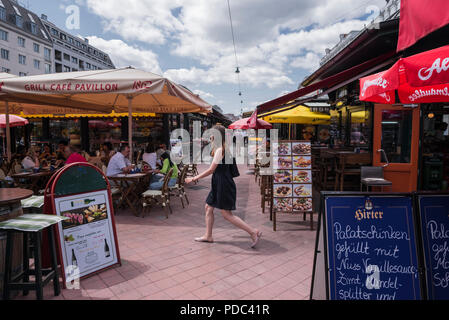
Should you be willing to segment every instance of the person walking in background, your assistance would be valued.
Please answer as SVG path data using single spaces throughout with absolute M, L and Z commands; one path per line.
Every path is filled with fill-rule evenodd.
M 173 169 L 172 175 L 167 186 L 172 187 L 176 184 L 179 172 L 177 165 L 171 161 L 169 152 L 164 152 L 160 158 L 163 165 L 162 170 L 154 170 L 151 182 L 149 188 L 151 190 L 161 190 L 163 185 L 164 176 L 159 175 L 161 174 L 166 175 L 170 169 Z
M 188 184 L 199 180 L 212 174 L 211 190 L 207 198 L 205 208 L 206 213 L 205 217 L 206 227 L 206 232 L 204 236 L 195 239 L 195 241 L 212 243 L 213 239 L 212 235 L 214 220 L 214 209 L 219 209 L 225 219 L 237 227 L 247 232 L 252 239 L 251 248 L 254 248 L 262 235 L 260 231 L 251 227 L 240 218 L 233 215 L 231 211 L 236 210 L 236 186 L 233 179 L 239 175 L 238 169 L 235 160 L 230 154 L 225 143 L 225 128 L 222 126 L 214 126 L 213 129 L 218 131 L 221 136 L 220 140 L 216 141 L 211 137 L 213 148 L 211 155 L 214 158 L 208 170 L 192 178 L 187 178 L 185 182 Z

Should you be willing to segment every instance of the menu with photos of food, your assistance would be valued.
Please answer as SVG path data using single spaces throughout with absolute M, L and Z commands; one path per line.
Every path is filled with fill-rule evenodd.
M 281 141 L 273 144 L 273 166 L 274 170 L 273 185 L 273 209 L 277 212 L 291 213 L 312 212 L 312 167 L 311 144 L 309 141 Z

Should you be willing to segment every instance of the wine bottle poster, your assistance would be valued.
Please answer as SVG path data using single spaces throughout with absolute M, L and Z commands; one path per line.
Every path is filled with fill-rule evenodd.
M 61 224 L 59 232 L 64 268 L 66 273 L 70 272 L 74 268 L 67 268 L 70 266 L 78 267 L 80 278 L 118 263 L 118 258 L 116 252 L 114 234 L 113 230 L 107 191 L 107 190 L 64 197 L 55 199 L 56 210 L 58 215 L 69 218 Z

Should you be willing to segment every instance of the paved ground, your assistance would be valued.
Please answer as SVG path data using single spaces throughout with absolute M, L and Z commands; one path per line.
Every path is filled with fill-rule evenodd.
M 262 231 L 263 235 L 256 249 L 249 248 L 251 241 L 249 236 L 223 219 L 218 211 L 215 212 L 214 239 L 216 243 L 210 244 L 193 242 L 194 238 L 204 234 L 204 203 L 209 189 L 210 179 L 205 179 L 196 186 L 189 186 L 187 191 L 191 205 L 183 210 L 179 199 L 173 199 L 173 214 L 166 220 L 162 209 L 156 208 L 144 219 L 135 217 L 129 212 L 120 211 L 116 218 L 119 246 L 123 265 L 81 281 L 81 290 L 66 290 L 58 297 L 53 297 L 50 284 L 45 289 L 45 299 L 164 299 L 205 299 L 228 300 L 243 299 L 260 300 L 270 299 L 295 300 L 308 299 L 310 288 L 316 231 L 310 231 L 309 221 L 302 221 L 302 216 L 279 216 L 278 221 L 278 231 L 273 232 L 268 213 L 261 214 L 259 188 L 254 181 L 254 176 L 246 174 L 246 166 L 240 166 L 241 175 L 236 181 L 238 189 L 237 210 L 235 214 Z M 27 299 L 35 299 L 34 293 L 30 293 Z M 19 295 L 18 299 L 24 299 Z

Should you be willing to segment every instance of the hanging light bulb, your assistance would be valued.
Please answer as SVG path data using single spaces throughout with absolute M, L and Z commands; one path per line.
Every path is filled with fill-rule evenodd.
M 239 92 L 239 96 L 242 96 L 242 94 L 243 93 Z
M 235 73 L 239 74 L 240 72 L 239 67 L 237 67 Z

